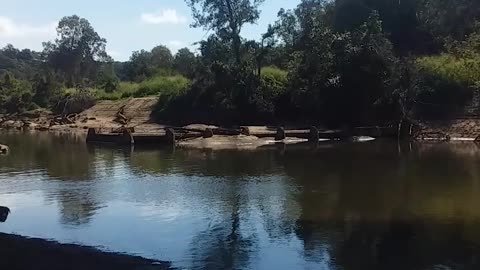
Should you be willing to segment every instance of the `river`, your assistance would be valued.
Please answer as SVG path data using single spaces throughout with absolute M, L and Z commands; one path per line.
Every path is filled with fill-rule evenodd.
M 94 246 L 104 250 L 131 254 L 172 262 L 173 266 L 183 269 L 390 269 L 480 269 L 480 148 L 472 143 L 442 144 L 416 144 L 379 141 L 360 143 L 323 143 L 315 147 L 276 146 L 255 151 L 216 151 L 163 148 L 122 148 L 85 145 L 83 136 L 21 133 L 2 133 L 0 143 L 10 145 L 11 154 L 0 157 L 0 204 L 13 210 L 6 223 L 0 223 L 0 232 Z

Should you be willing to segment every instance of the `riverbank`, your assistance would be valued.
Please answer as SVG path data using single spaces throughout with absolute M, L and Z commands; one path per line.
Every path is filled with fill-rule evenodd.
M 145 98 L 135 98 L 126 100 L 112 101 L 100 101 L 92 107 L 80 113 L 67 115 L 62 117 L 47 110 L 41 109 L 18 114 L 6 115 L 0 115 L 0 129 L 9 129 L 47 131 L 70 133 L 75 132 L 87 133 L 88 128 L 92 128 L 109 132 L 123 126 L 134 127 L 138 132 L 153 133 L 162 129 L 166 126 L 155 123 L 150 116 L 153 107 L 157 101 L 157 97 L 149 97 Z
M 41 109 L 20 114 L 6 115 L 0 115 L 0 129 L 30 130 L 87 134 L 88 129 L 93 128 L 99 133 L 109 133 L 116 131 L 120 131 L 126 127 L 135 130 L 135 134 L 164 134 L 166 126 L 156 122 L 151 118 L 151 113 L 157 101 L 157 97 L 148 97 L 144 98 L 134 98 L 126 100 L 110 101 L 100 101 L 92 107 L 80 113 L 61 117 L 49 111 Z M 414 129 L 407 130 L 415 139 L 424 140 L 475 140 L 480 134 L 480 118 L 471 118 L 435 121 L 425 121 L 417 123 Z M 351 136 L 390 137 L 397 137 L 397 128 L 393 127 L 382 128 L 368 127 L 355 129 Z M 188 147 L 220 144 L 224 144 L 227 138 L 216 136 L 207 140 L 190 141 L 180 144 Z M 264 140 L 258 141 L 240 136 L 241 137 L 228 137 L 228 145 L 248 144 L 248 147 L 262 145 Z M 276 127 L 261 126 L 249 127 L 251 133 L 262 139 L 264 133 L 271 137 L 271 133 L 276 133 Z M 218 127 L 210 125 L 198 124 L 181 127 L 190 130 L 218 129 Z
M 169 263 L 151 260 L 136 256 L 132 256 L 123 254 L 103 252 L 93 248 L 76 245 L 61 244 L 40 239 L 27 238 L 14 235 L 0 234 L 0 253 L 3 257 L 0 261 L 0 269 L 19 270 L 29 270 L 33 269 L 44 270 L 62 270 L 66 269 L 73 270 L 98 270 L 112 269 L 121 270 L 144 270 L 156 269 L 160 270 L 167 269 L 172 269 Z

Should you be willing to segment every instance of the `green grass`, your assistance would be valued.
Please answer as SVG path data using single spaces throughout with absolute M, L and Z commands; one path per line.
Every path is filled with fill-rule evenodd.
M 159 76 L 148 79 L 140 83 L 124 82 L 120 82 L 118 87 L 115 92 L 108 93 L 101 89 L 92 89 L 95 97 L 99 100 L 117 100 L 134 97 L 141 97 L 165 95 L 175 96 L 185 92 L 191 84 L 190 80 L 180 75 L 174 76 Z M 72 93 L 76 91 L 76 89 L 66 89 L 65 93 Z
M 140 83 L 139 88 L 133 95 L 135 97 L 142 97 L 160 95 L 178 95 L 183 93 L 189 88 L 191 84 L 191 80 L 179 75 L 174 76 L 166 76 L 168 77 L 160 76 L 151 78 L 144 81 Z
M 417 59 L 417 65 L 423 70 L 441 77 L 447 80 L 452 81 L 461 85 L 465 85 L 469 86 L 476 85 L 480 82 L 480 55 L 475 58 L 460 58 L 447 54 L 442 54 L 444 55 L 424 57 Z
M 286 71 L 279 69 L 275 67 L 264 67 L 263 69 L 262 67 L 261 74 L 262 78 L 266 78 L 273 79 L 281 83 L 286 83 L 288 74 Z
M 116 91 L 109 93 L 106 92 L 102 89 L 94 89 L 94 93 L 95 97 L 99 100 L 118 100 L 131 97 L 134 96 L 135 92 L 137 92 L 139 88 L 139 84 L 137 83 L 125 82 L 120 82 Z

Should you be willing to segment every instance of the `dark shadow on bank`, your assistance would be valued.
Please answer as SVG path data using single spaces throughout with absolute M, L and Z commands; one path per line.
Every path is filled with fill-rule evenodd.
M 118 270 L 165 269 L 172 269 L 171 263 L 146 259 L 138 256 L 132 256 L 124 254 L 103 252 L 94 248 L 77 245 L 68 244 L 61 244 L 56 242 L 38 239 L 0 233 L 0 253 L 3 257 L 0 261 L 0 269 L 13 269 L 17 270 L 44 269 L 54 270 L 59 269 L 82 270 L 86 269 L 95 270 L 114 269 Z M 0 206 L 0 223 L 6 222 L 11 210 L 6 207 Z
M 87 269 L 92 270 L 117 269 L 115 270 L 130 269 L 138 270 L 143 269 L 172 269 L 170 263 L 151 260 L 136 256 L 132 256 L 123 254 L 102 252 L 93 248 L 76 245 L 69 245 L 38 239 L 27 238 L 14 235 L 0 234 L 0 252 L 2 255 L 2 260 L 0 260 L 0 269 L 16 269 L 20 270 L 43 269 L 55 270 L 58 269 L 83 270 Z

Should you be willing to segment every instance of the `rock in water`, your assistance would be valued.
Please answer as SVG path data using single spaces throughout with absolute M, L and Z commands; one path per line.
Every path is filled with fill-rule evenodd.
M 8 216 L 10 213 L 10 209 L 8 207 L 0 206 L 0 222 L 5 222 L 7 220 Z
M 9 147 L 5 145 L 1 145 L 0 143 L 0 154 L 7 154 L 9 151 Z
M 281 141 L 286 139 L 286 133 L 284 128 L 283 127 L 279 127 L 277 130 L 277 133 L 275 139 L 277 141 Z

